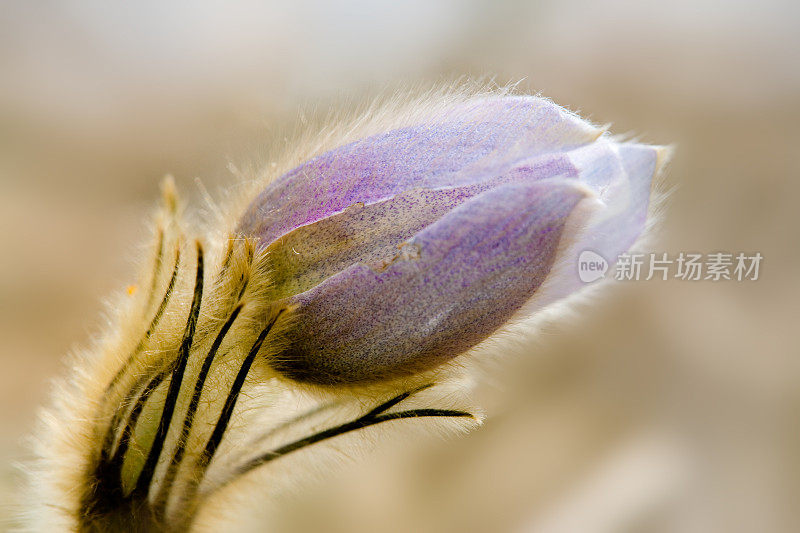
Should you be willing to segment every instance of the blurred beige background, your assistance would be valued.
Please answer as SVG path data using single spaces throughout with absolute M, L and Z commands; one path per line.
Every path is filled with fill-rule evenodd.
M 800 496 L 800 352 L 795 332 L 800 314 L 799 134 L 800 106 L 800 9 L 792 1 L 542 2 L 467 0 L 392 2 L 141 2 L 114 7 L 106 2 L 17 2 L 0 3 L 0 393 L 0 501 L 8 501 L 20 482 L 13 463 L 27 457 L 23 436 L 32 429 L 36 407 L 46 401 L 50 379 L 64 372 L 63 354 L 86 341 L 98 323 L 101 298 L 129 281 L 161 175 L 172 172 L 185 195 L 198 199 L 196 176 L 212 191 L 235 180 L 225 167 L 258 164 L 267 139 L 298 123 L 298 105 L 325 107 L 338 96 L 357 100 L 388 85 L 490 75 L 501 83 L 523 79 L 521 88 L 542 93 L 600 123 L 613 122 L 613 131 L 678 146 L 667 183 L 675 186 L 658 251 L 763 253 L 761 279 L 755 282 L 637 282 L 624 285 L 581 318 L 550 327 L 523 357 L 510 358 L 477 392 L 491 415 L 483 428 L 464 438 L 391 452 L 390 457 L 353 465 L 312 493 L 287 503 L 275 526 L 282 531 L 790 532 L 800 530 L 796 505 Z

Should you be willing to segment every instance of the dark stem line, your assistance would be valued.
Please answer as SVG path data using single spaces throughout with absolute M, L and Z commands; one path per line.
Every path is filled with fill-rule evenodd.
M 199 405 L 199 401 L 211 366 L 223 341 L 242 309 L 243 305 L 239 304 L 234 310 L 219 332 L 205 358 L 197 378 L 189 405 L 182 426 L 179 440 L 159 491 L 159 495 L 153 500 L 159 504 L 165 504 L 167 494 L 177 472 L 177 468 L 182 460 L 195 414 Z
M 145 309 L 149 310 L 152 304 L 154 299 L 158 281 L 160 277 L 163 262 L 164 244 L 165 236 L 163 227 L 159 227 L 158 232 L 156 249 L 156 253 L 151 284 Z
M 176 251 L 174 266 L 170 280 L 162 300 L 143 337 L 139 342 L 134 350 L 112 379 L 106 389 L 107 392 L 114 387 L 133 360 L 136 354 L 140 352 L 158 325 L 169 302 L 174 291 L 174 287 L 177 279 L 180 268 L 180 243 L 178 243 Z
M 255 358 L 268 334 L 284 310 L 282 308 L 272 319 L 268 325 L 262 330 L 242 364 L 232 385 L 218 420 L 201 457 L 198 465 L 201 471 L 210 463 L 223 437 L 226 430 L 247 375 Z
M 136 354 L 140 351 L 160 320 L 172 294 L 179 269 L 180 247 L 176 251 L 176 260 L 168 287 L 155 314 L 144 335 L 126 361 L 117 372 L 107 387 L 106 393 L 118 382 L 125 370 L 129 366 Z M 157 250 L 149 295 L 145 310 L 150 308 L 154 297 L 163 261 L 164 243 L 164 229 L 159 226 L 157 242 Z M 121 421 L 124 414 L 122 409 L 118 409 L 114 414 L 104 440 L 101 455 L 102 460 L 106 460 L 113 446 L 116 429 Z M 131 390 L 138 390 L 143 380 L 139 378 Z M 122 405 L 132 400 L 130 395 Z
M 237 296 L 237 301 L 242 299 L 247 288 L 250 280 L 250 274 L 248 273 L 243 275 L 242 276 L 241 282 L 242 284 L 239 291 L 239 292 Z
M 227 243 L 226 250 L 223 261 L 217 276 L 216 280 L 216 284 L 221 283 L 230 266 L 233 254 L 234 248 L 234 241 L 232 237 L 229 237 Z
M 291 418 L 275 426 L 266 432 L 260 435 L 256 438 L 247 442 L 242 445 L 231 462 L 238 464 L 246 461 L 246 457 L 251 454 L 248 451 L 258 447 L 269 438 L 274 436 L 280 432 L 297 424 L 304 422 L 321 413 L 339 405 L 339 402 L 334 401 L 329 403 L 317 406 L 293 418 Z
M 430 383 L 400 394 L 380 404 L 365 414 L 356 419 L 322 431 L 289 443 L 248 461 L 241 466 L 229 477 L 217 485 L 209 494 L 213 493 L 239 477 L 273 460 L 310 445 L 359 429 L 364 428 L 387 421 L 409 418 L 432 417 L 474 417 L 471 413 L 455 410 L 424 408 L 391 413 L 385 413 L 385 411 L 417 393 L 434 385 Z
M 373 418 L 381 413 L 382 413 L 406 399 L 411 396 L 423 390 L 431 387 L 434 383 L 430 383 L 402 393 L 379 405 L 364 415 L 361 416 L 360 419 L 366 419 Z
M 475 418 L 472 414 L 466 411 L 430 408 L 423 408 L 390 413 L 385 413 L 385 411 L 418 392 L 432 386 L 431 383 L 398 395 L 379 405 L 357 419 L 339 425 L 289 443 L 248 461 L 234 471 L 228 478 L 217 484 L 207 492 L 204 498 L 216 492 L 236 479 L 269 462 L 284 456 L 292 452 L 325 440 L 353 431 L 389 421 L 413 418 L 436 417 L 462 417 Z M 192 495 L 197 491 L 197 483 L 189 490 Z M 199 467 L 205 468 L 210 460 L 209 456 L 205 463 Z M 189 519 L 189 524 L 196 515 L 193 514 Z
M 382 414 L 377 416 L 363 416 L 355 420 L 330 428 L 280 447 L 250 461 L 238 469 L 235 477 L 243 475 L 269 462 L 292 452 L 319 442 L 328 439 L 353 431 L 388 421 L 410 418 L 435 417 L 472 417 L 472 414 L 464 411 L 426 408 Z
M 179 241 L 176 247 L 176 251 L 174 265 L 172 273 L 166 290 L 163 298 L 153 318 L 150 323 L 143 339 L 139 344 L 138 349 L 141 349 L 143 344 L 152 334 L 159 324 L 171 297 L 174 291 L 175 286 L 180 268 L 180 253 L 181 245 Z
M 133 407 L 129 416 L 128 421 L 120 437 L 117 449 L 109 462 L 111 472 L 116 478 L 115 482 L 121 486 L 121 472 L 125 454 L 127 453 L 132 435 L 145 404 L 157 387 L 162 383 L 168 372 L 163 371 L 152 378 L 139 397 Z
M 261 435 L 256 439 L 245 445 L 245 449 L 250 449 L 264 442 L 265 440 L 283 430 L 295 424 L 301 423 L 320 413 L 339 405 L 336 401 L 321 405 L 320 405 L 309 410 L 294 418 L 289 419 L 275 426 L 265 433 Z
M 109 457 L 111 450 L 104 448 L 93 475 L 94 482 L 91 494 L 86 495 L 82 502 L 83 516 L 87 517 L 112 511 L 122 505 L 126 498 L 122 481 L 122 469 L 131 438 L 143 407 L 152 393 L 164 379 L 166 372 L 162 372 L 154 377 L 146 386 L 132 409 L 125 427 L 122 432 L 117 450 L 113 457 Z M 108 429 L 112 440 L 117 425 Z
M 124 400 L 120 404 L 114 414 L 107 428 L 100 451 L 100 464 L 108 464 L 111 454 L 114 451 L 115 437 L 120 424 L 126 412 L 125 408 L 136 394 L 131 391 Z M 139 387 L 137 383 L 132 389 L 132 391 L 139 391 Z
M 252 265 L 254 258 L 254 249 L 249 242 L 245 242 L 245 246 L 247 253 L 247 257 L 246 262 L 248 266 L 248 270 L 240 275 L 240 280 L 241 286 L 237 296 L 237 301 L 241 301 L 247 288 L 250 280 L 251 272 L 249 269 Z
M 280 430 L 307 419 L 318 413 L 335 406 L 337 402 L 330 403 L 318 406 L 306 412 L 275 427 L 266 433 L 260 436 L 251 446 L 255 446 Z M 409 397 L 417 393 L 434 385 L 434 383 L 429 383 L 396 396 L 385 402 L 379 405 L 360 418 L 375 416 L 389 409 Z
M 155 437 L 132 494 L 139 496 L 146 495 L 157 465 L 166 438 L 177 401 L 197 325 L 202 297 L 204 268 L 203 257 L 203 248 L 200 242 L 196 242 L 197 266 L 194 293 L 191 308 L 181 344 L 178 353 L 178 357 L 173 370 L 170 384 Z

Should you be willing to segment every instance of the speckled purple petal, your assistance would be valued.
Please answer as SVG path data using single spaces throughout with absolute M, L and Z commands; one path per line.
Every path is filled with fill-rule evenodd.
M 321 220 L 296 228 L 270 244 L 267 256 L 273 276 L 272 297 L 277 299 L 295 295 L 310 289 L 326 279 L 356 263 L 378 265 L 395 254 L 398 246 L 463 203 L 488 190 L 505 184 L 526 183 L 553 177 L 578 177 L 578 172 L 566 153 L 545 155 L 521 161 L 504 173 L 491 179 L 458 187 L 432 189 L 415 187 L 384 200 L 367 205 L 357 204 Z
M 299 305 L 286 337 L 286 349 L 275 358 L 272 365 L 285 375 L 298 380 L 325 384 L 362 382 L 408 374 L 430 368 L 463 352 L 483 340 L 509 319 L 531 296 L 550 271 L 567 217 L 588 192 L 573 179 L 557 178 L 541 181 L 507 184 L 482 193 L 461 205 L 411 238 L 388 263 L 382 266 L 355 264 L 291 300 Z
M 380 202 L 415 187 L 435 189 L 461 186 L 490 179 L 504 173 L 521 160 L 544 154 L 564 151 L 592 142 L 603 132 L 546 99 L 528 96 L 480 98 L 456 105 L 421 124 L 391 131 L 354 142 L 318 156 L 284 175 L 268 186 L 251 204 L 239 224 L 240 233 L 258 236 L 263 243 L 270 243 L 297 227 L 323 219 L 354 205 Z

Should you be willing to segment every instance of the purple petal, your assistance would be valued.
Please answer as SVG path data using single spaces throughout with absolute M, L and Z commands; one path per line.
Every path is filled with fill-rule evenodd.
M 540 291 L 533 300 L 525 305 L 525 313 L 532 314 L 548 304 L 575 293 L 584 287 L 585 283 L 580 280 L 577 269 L 579 255 L 585 250 L 590 250 L 602 256 L 609 263 L 609 271 L 613 271 L 618 256 L 629 249 L 646 230 L 652 179 L 659 171 L 665 155 L 663 148 L 636 144 L 620 144 L 602 140 L 590 145 L 579 148 L 568 154 L 578 173 L 578 181 L 587 185 L 596 193 L 597 197 L 582 204 L 564 234 L 558 260 L 560 267 L 553 272 L 545 291 Z
M 579 179 L 594 189 L 603 205 L 581 231 L 577 242 L 584 248 L 591 249 L 604 257 L 613 265 L 618 255 L 629 249 L 643 232 L 646 226 L 652 179 L 657 174 L 659 148 L 643 145 L 600 142 L 584 149 L 576 150 L 571 157 L 580 174 Z
M 577 177 L 578 171 L 565 154 L 549 154 L 520 162 L 505 173 L 492 179 L 459 187 L 433 189 L 412 188 L 391 198 L 367 205 L 357 204 L 319 221 L 299 227 L 282 236 L 268 247 L 268 258 L 273 276 L 273 291 L 270 296 L 277 299 L 295 295 L 310 289 L 330 277 L 356 263 L 377 266 L 397 253 L 398 246 L 460 205 L 485 191 L 505 184 L 526 183 L 553 177 Z
M 588 192 L 573 180 L 559 179 L 509 184 L 485 192 L 460 206 L 410 239 L 384 268 L 355 264 L 293 299 L 298 305 L 293 326 L 288 330 L 286 349 L 272 362 L 278 370 L 294 379 L 319 383 L 361 382 L 407 374 L 430 368 L 471 348 L 500 327 L 528 300 L 550 271 L 567 217 Z
M 239 232 L 259 236 L 262 242 L 270 243 L 297 227 L 315 222 L 359 203 L 367 205 L 385 200 L 415 187 L 437 189 L 481 182 L 504 173 L 521 160 L 578 147 L 594 140 L 603 132 L 546 99 L 526 96 L 481 98 L 457 105 L 421 124 L 362 139 L 318 156 L 284 175 L 268 186 L 250 205 L 239 226 Z

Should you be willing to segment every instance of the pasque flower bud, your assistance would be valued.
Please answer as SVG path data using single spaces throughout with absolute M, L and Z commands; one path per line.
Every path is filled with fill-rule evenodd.
M 289 483 L 320 465 L 310 448 L 354 451 L 376 424 L 399 430 L 409 424 L 436 424 L 439 428 L 468 429 L 481 421 L 479 411 L 460 396 L 469 386 L 444 364 L 468 353 L 501 330 L 582 288 L 578 257 L 586 257 L 603 267 L 632 246 L 647 226 L 652 182 L 664 160 L 664 149 L 619 141 L 577 116 L 542 98 L 498 94 L 474 96 L 456 91 L 376 108 L 344 131 L 351 141 L 321 154 L 298 142 L 298 149 L 315 156 L 270 183 L 257 181 L 244 203 L 222 211 L 201 236 L 183 215 L 172 180 L 164 181 L 164 206 L 154 223 L 154 245 L 136 291 L 128 292 L 111 308 L 113 319 L 91 347 L 78 353 L 71 377 L 56 389 L 51 409 L 42 414 L 28 500 L 31 531 L 177 531 L 226 529 L 231 502 L 249 500 L 263 507 L 263 487 L 273 488 L 285 472 Z M 322 385 L 314 394 L 298 394 L 300 382 Z
M 471 349 L 516 317 L 529 315 L 544 305 L 578 290 L 577 255 L 587 248 L 610 261 L 631 246 L 645 229 L 652 180 L 663 161 L 662 148 L 614 141 L 607 133 L 546 99 L 527 96 L 489 96 L 455 104 L 412 126 L 388 131 L 337 148 L 309 160 L 269 184 L 249 206 L 238 224 L 238 233 L 254 238 L 267 251 L 273 277 L 272 298 L 285 301 L 293 310 L 282 350 L 272 358 L 272 367 L 292 379 L 321 384 L 372 382 L 428 370 Z

